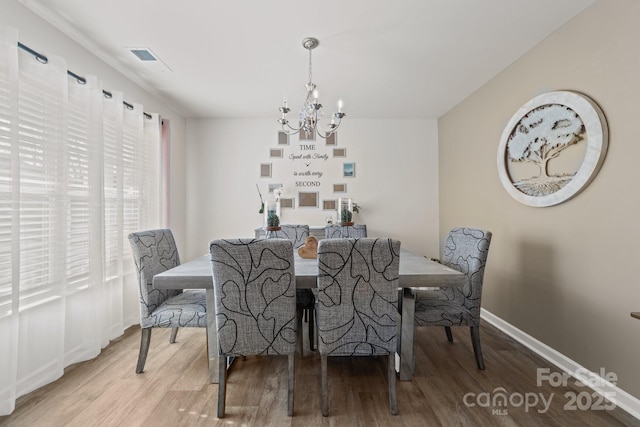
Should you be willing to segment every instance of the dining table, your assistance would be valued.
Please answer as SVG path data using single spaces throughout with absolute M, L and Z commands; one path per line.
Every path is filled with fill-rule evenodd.
M 399 273 L 399 286 L 402 290 L 402 305 L 400 335 L 398 350 L 396 354 L 396 369 L 400 380 L 407 381 L 412 379 L 415 368 L 414 335 L 415 289 L 462 286 L 467 278 L 463 273 L 403 248 L 400 252 Z M 215 303 L 211 263 L 209 253 L 156 275 L 153 279 L 153 286 L 157 289 L 206 289 L 207 312 L 215 313 Z M 318 263 L 317 258 L 303 258 L 294 252 L 296 285 L 297 289 L 308 289 L 317 287 Z M 208 352 L 210 383 L 218 383 L 218 362 L 217 335 L 215 316 L 207 316 Z

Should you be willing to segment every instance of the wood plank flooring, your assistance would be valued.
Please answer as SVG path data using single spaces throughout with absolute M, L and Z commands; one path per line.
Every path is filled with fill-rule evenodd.
M 169 330 L 154 330 L 144 374 L 135 375 L 140 333 L 137 327 L 129 328 L 123 336 L 113 342 L 95 359 L 68 367 L 61 379 L 20 398 L 13 415 L 0 417 L 0 426 L 50 427 L 69 426 L 381 426 L 640 426 L 640 421 L 618 408 L 611 410 L 567 410 L 564 406 L 570 403 L 565 393 L 591 392 L 588 388 L 576 388 L 571 379 L 567 387 L 536 386 L 536 368 L 557 369 L 487 323 L 480 328 L 487 370 L 479 371 L 476 367 L 467 328 L 453 328 L 454 343 L 447 342 L 443 328 L 425 327 L 416 329 L 416 373 L 412 382 L 397 381 L 399 415 L 393 417 L 389 412 L 386 377 L 386 358 L 329 358 L 330 417 L 321 417 L 320 380 L 320 357 L 306 348 L 304 356 L 296 358 L 295 408 L 293 417 L 286 417 L 286 357 L 250 357 L 235 362 L 229 376 L 225 419 L 216 418 L 217 385 L 208 383 L 205 329 L 181 329 L 176 344 L 169 344 Z M 541 400 L 527 409 L 520 398 L 532 400 L 534 395 L 552 401 L 547 410 Z M 506 406 L 492 405 L 492 400 L 502 392 L 508 398 Z M 591 409 L 597 400 L 591 396 Z

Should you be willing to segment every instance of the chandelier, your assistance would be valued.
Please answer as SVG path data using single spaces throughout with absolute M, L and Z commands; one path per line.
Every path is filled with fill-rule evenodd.
M 295 127 L 291 126 L 287 118 L 287 114 L 291 111 L 287 106 L 286 98 L 284 99 L 283 106 L 278 109 L 283 115 L 278 121 L 281 125 L 284 132 L 289 135 L 294 135 L 301 132 L 308 136 L 313 136 L 316 132 L 321 138 L 326 138 L 337 130 L 341 123 L 341 119 L 346 116 L 342 111 L 342 99 L 338 103 L 338 111 L 333 114 L 332 118 L 327 130 L 323 131 L 319 129 L 319 121 L 323 116 L 323 106 L 319 103 L 317 87 L 312 81 L 312 50 L 317 47 L 319 43 L 318 39 L 309 37 L 302 40 L 303 47 L 309 51 L 309 80 L 306 85 L 307 95 L 305 102 L 299 113 L 299 127 Z

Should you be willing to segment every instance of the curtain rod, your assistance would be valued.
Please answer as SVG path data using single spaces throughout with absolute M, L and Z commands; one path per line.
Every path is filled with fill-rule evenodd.
M 19 42 L 17 42 L 18 47 L 34 56 L 36 60 L 44 64 L 48 63 L 48 58 L 40 53 Z M 72 70 L 67 70 L 67 74 L 72 77 L 80 84 L 86 84 L 86 79 L 71 71 Z M 106 98 L 111 99 L 112 97 L 112 93 L 105 90 L 102 90 L 103 94 Z M 134 109 L 133 105 L 123 100 L 123 104 L 130 110 Z M 152 119 L 151 115 L 143 111 L 143 115 L 148 119 Z

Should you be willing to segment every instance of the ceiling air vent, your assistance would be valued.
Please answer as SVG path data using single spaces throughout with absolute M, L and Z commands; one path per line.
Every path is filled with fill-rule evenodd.
M 142 48 L 144 49 L 131 49 L 130 51 L 137 57 L 142 61 L 157 61 L 157 59 L 153 53 L 150 50 Z
M 130 47 L 126 49 L 134 55 L 140 62 L 145 69 L 152 71 L 166 72 L 171 70 L 152 50 L 146 47 Z

